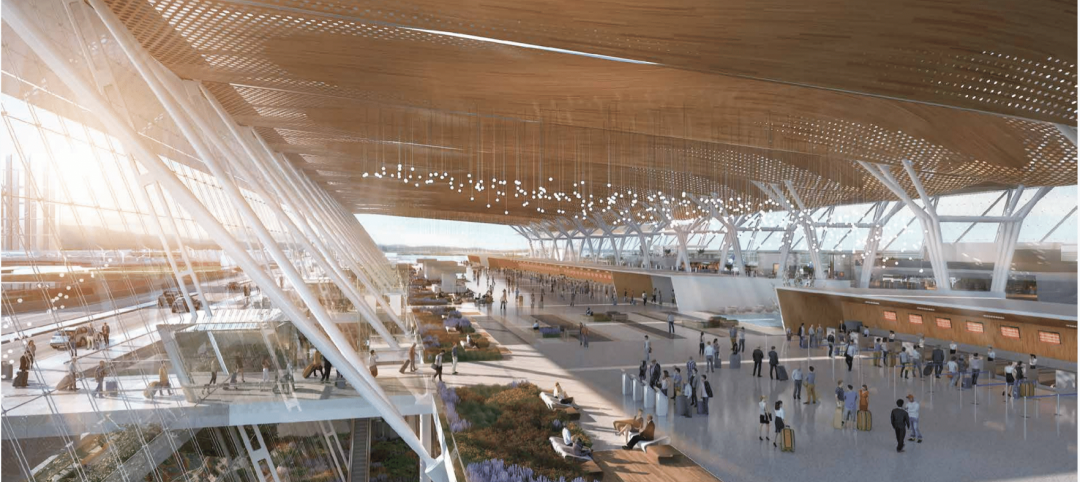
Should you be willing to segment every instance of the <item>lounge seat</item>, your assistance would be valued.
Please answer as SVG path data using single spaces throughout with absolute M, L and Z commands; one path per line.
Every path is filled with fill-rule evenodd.
M 557 436 L 553 436 L 548 438 L 554 449 L 562 458 L 581 461 L 590 461 L 592 460 L 591 456 L 585 455 L 584 456 L 575 454 L 572 446 L 564 445 L 562 437 Z
M 640 447 L 643 452 L 648 453 L 648 448 L 652 446 L 656 446 L 667 445 L 670 441 L 669 437 L 660 437 L 654 439 L 650 441 L 643 441 L 638 443 L 637 446 Z
M 549 409 L 554 410 L 572 408 L 574 404 L 570 403 L 564 404 L 559 400 L 555 398 L 552 394 L 544 392 L 540 392 L 540 398 L 542 399 Z

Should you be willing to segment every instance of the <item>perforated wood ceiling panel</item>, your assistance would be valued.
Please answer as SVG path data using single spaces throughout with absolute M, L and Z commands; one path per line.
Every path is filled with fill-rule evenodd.
M 353 210 L 509 223 L 579 211 L 583 199 L 605 200 L 615 192 L 713 193 L 754 203 L 762 200 L 750 181 L 793 181 L 812 206 L 892 198 L 852 164 L 857 160 L 894 164 L 909 158 L 924 175 L 931 194 L 1016 185 L 1056 185 L 1076 183 L 1076 149 L 1050 122 L 1075 122 L 1075 4 L 1050 1 L 1024 6 L 1017 2 L 815 2 L 811 10 L 804 2 L 770 1 L 751 5 L 702 1 L 589 3 L 557 1 L 450 4 L 421 1 L 398 2 L 114 0 L 109 4 L 154 56 L 182 77 L 203 80 L 241 124 L 251 125 Z M 657 63 L 646 65 L 490 42 L 476 36 Z M 542 188 L 570 199 L 547 199 L 524 206 L 525 194 Z M 386 167 L 392 175 L 400 163 L 414 179 L 375 178 Z

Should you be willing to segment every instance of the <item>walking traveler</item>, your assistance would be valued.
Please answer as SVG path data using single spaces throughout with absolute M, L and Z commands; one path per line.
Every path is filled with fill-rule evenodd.
M 844 393 L 844 413 L 843 420 L 846 425 L 847 420 L 855 421 L 857 407 L 859 395 L 854 389 L 852 385 L 849 384 L 846 391 Z
M 974 388 L 977 384 L 978 379 L 979 375 L 983 368 L 983 362 L 978 353 L 974 353 L 972 357 L 971 364 L 971 373 L 972 387 Z
M 858 352 L 858 346 L 854 343 L 849 343 L 847 347 L 845 355 L 845 361 L 847 365 L 849 372 L 852 371 L 854 358 Z
M 1006 389 L 1003 393 L 1003 396 L 1006 396 L 1010 398 L 1013 396 L 1013 390 L 1016 379 L 1015 376 L 1015 364 L 1010 363 L 1005 366 L 1004 370 L 1006 385 Z
M 669 313 L 667 319 L 668 327 L 668 331 L 671 335 L 675 333 L 675 326 L 674 324 L 675 318 L 673 313 Z
M 648 361 L 651 357 L 651 343 L 648 335 L 644 335 L 644 360 Z
M 774 413 L 775 435 L 776 440 L 772 442 L 775 449 L 777 446 L 777 440 L 781 438 L 781 433 L 785 425 L 785 413 L 782 407 L 782 401 L 775 401 Z
M 901 364 L 900 378 L 908 378 L 908 373 L 907 373 L 910 368 L 909 363 L 909 355 L 906 350 L 907 349 L 902 347 L 899 356 L 900 366 Z
M 713 372 L 715 368 L 715 348 L 713 344 L 709 343 L 704 345 L 704 347 L 702 351 L 705 357 L 707 366 L 707 372 Z
M 444 350 L 437 353 L 435 357 L 432 365 L 435 372 L 432 377 L 432 380 L 439 379 L 439 381 L 443 381 L 442 377 L 443 363 L 443 357 L 445 352 Z
M 775 350 L 775 346 L 772 346 L 768 354 L 769 358 L 770 370 L 770 379 L 773 379 L 775 373 L 779 364 L 778 355 Z
M 407 359 L 404 363 L 399 370 L 399 373 L 404 373 L 407 367 L 410 369 L 410 373 L 416 371 L 415 361 L 417 344 L 413 343 L 410 348 L 408 352 Z
M 768 430 L 771 420 L 771 416 L 767 409 L 766 396 L 762 395 L 759 401 L 759 440 L 770 440 L 768 436 Z
M 908 412 L 903 408 L 904 404 L 903 400 L 899 399 L 896 402 L 896 408 L 893 409 L 890 417 L 892 426 L 895 432 L 897 443 L 897 453 L 904 452 L 904 443 L 907 427 L 910 422 L 910 418 Z
M 908 394 L 907 397 L 908 401 L 905 407 L 909 420 L 909 425 L 911 432 L 911 437 L 907 440 L 922 443 L 922 435 L 919 429 L 919 413 L 920 405 L 915 399 L 913 394 Z
M 760 373 L 761 371 L 762 362 L 764 358 L 764 354 L 759 347 L 756 347 L 752 355 L 753 363 L 752 377 L 753 376 L 761 377 Z
M 858 393 L 859 400 L 858 403 L 860 411 L 868 411 L 869 397 L 870 393 L 866 385 L 862 385 Z
M 934 365 L 934 376 L 940 379 L 945 359 L 944 356 L 944 352 L 940 346 L 936 346 L 932 352 L 931 360 Z
M 699 335 L 699 356 L 704 356 L 705 354 L 705 345 L 704 332 L 700 332 Z
M 798 400 L 801 399 L 802 385 L 802 372 L 800 368 L 796 367 L 792 372 L 791 376 L 794 382 L 793 397 L 794 400 Z
M 98 367 L 96 367 L 95 374 L 94 378 L 97 383 L 96 387 L 93 393 L 94 397 L 103 397 L 102 391 L 106 374 L 106 368 L 105 361 L 100 361 Z
M 807 373 L 805 382 L 808 395 L 808 400 L 803 404 L 815 404 L 818 402 L 818 398 L 816 390 L 816 375 L 814 367 L 810 366 Z

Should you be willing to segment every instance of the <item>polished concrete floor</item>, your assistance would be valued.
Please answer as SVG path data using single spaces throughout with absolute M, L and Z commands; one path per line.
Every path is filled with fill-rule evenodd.
M 1077 408 L 1075 395 L 1058 399 L 1053 396 L 1026 401 L 1005 401 L 998 381 L 983 381 L 977 393 L 947 388 L 941 379 L 896 379 L 897 370 L 874 368 L 866 358 L 849 373 L 841 358 L 829 359 L 823 350 L 802 351 L 779 336 L 761 337 L 748 327 L 747 348 L 775 345 L 787 370 L 813 365 L 818 374 L 817 387 L 822 403 L 808 406 L 792 401 L 792 382 L 771 382 L 765 368 L 765 378 L 750 377 L 751 364 L 746 360 L 738 371 L 727 367 L 727 335 L 721 335 L 725 366 L 709 377 L 715 394 L 709 416 L 677 417 L 670 413 L 660 419 L 658 433 L 671 437 L 674 445 L 724 482 L 763 480 L 1077 480 Z M 641 359 L 644 330 L 617 323 L 593 323 L 589 328 L 612 341 L 592 342 L 586 350 L 577 339 L 538 339 L 531 330 L 532 314 L 554 314 L 574 323 L 585 321 L 584 310 L 588 301 L 580 300 L 573 309 L 549 294 L 544 310 L 510 306 L 506 311 L 482 309 L 488 331 L 501 343 L 523 347 L 543 356 L 543 378 L 566 376 L 592 394 L 583 422 L 605 443 L 617 443 L 606 420 L 619 413 L 631 414 L 643 405 L 621 392 L 621 371 L 636 372 Z M 853 385 L 867 384 L 871 393 L 870 409 L 875 418 L 873 431 L 836 430 L 831 426 L 834 412 L 833 390 L 840 379 Z M 796 431 L 796 453 L 783 453 L 758 439 L 757 400 L 765 394 L 770 402 L 784 401 L 789 423 Z M 895 437 L 888 420 L 896 400 L 910 393 L 920 401 L 923 444 L 908 443 L 905 454 L 895 452 Z M 667 368 L 685 365 L 688 355 L 698 360 L 698 331 L 679 326 L 675 341 L 651 335 L 655 357 Z M 666 323 L 632 313 L 634 321 L 666 330 Z M 590 408 L 603 413 L 604 423 L 589 418 Z M 620 305 L 614 309 L 640 312 L 644 307 Z M 593 310 L 611 310 L 610 304 L 594 302 Z M 520 371 L 522 377 L 529 378 L 529 371 Z

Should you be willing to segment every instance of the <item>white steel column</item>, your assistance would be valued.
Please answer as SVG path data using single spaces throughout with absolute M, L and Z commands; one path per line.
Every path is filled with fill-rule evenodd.
M 75 96 L 97 116 L 109 133 L 121 140 L 129 153 L 137 156 L 146 171 L 145 175 L 155 180 L 168 190 L 176 202 L 185 208 L 192 217 L 254 281 L 264 292 L 279 302 L 278 306 L 323 354 L 338 367 L 361 395 L 376 407 L 392 427 L 421 458 L 434 478 L 444 482 L 448 476 L 438 471 L 438 464 L 420 444 L 400 415 L 377 388 L 370 386 L 356 367 L 348 363 L 324 334 L 312 325 L 303 313 L 290 301 L 288 296 L 250 255 L 247 251 L 198 199 L 186 187 L 153 151 L 146 146 L 144 140 L 114 112 L 108 102 L 102 99 L 96 89 L 88 86 L 85 80 L 55 45 L 43 35 L 22 10 L 21 2 L 9 2 L 5 5 L 4 20 L 39 57 L 71 90 Z M 118 22 L 101 0 L 89 0 L 100 15 L 112 16 L 111 22 L 103 20 L 114 37 L 128 32 L 116 30 Z
M 808 250 L 814 270 L 814 279 L 823 279 L 825 274 L 820 257 L 820 245 L 818 241 L 811 214 L 808 210 L 796 191 L 791 181 L 784 181 L 789 193 L 795 205 L 790 203 L 780 187 L 774 184 L 766 184 L 754 181 L 754 185 L 764 192 L 775 202 L 794 216 L 794 220 L 802 226 Z
M 951 282 L 946 261 L 944 257 L 939 219 L 935 207 L 914 170 L 910 161 L 904 160 L 903 166 L 922 201 L 922 206 L 918 205 L 914 201 L 900 185 L 893 175 L 889 166 L 857 161 L 863 168 L 905 203 L 908 207 L 920 221 L 924 232 L 924 246 L 930 258 L 933 271 L 938 290 L 945 292 L 952 291 Z
M 994 263 L 990 293 L 1004 297 L 1009 273 L 1017 242 L 1024 220 L 1034 206 L 1052 189 L 1048 187 L 1039 188 L 1034 195 L 1024 206 L 1017 210 L 1017 206 L 1025 188 L 1021 185 L 1015 189 L 1009 190 L 1007 203 L 1003 215 L 1012 218 L 1009 222 L 1000 222 L 995 241 L 997 248 L 996 258 Z
M 725 231 L 725 238 L 722 242 L 722 247 L 727 246 L 733 249 L 733 271 L 739 275 L 745 274 L 745 264 L 743 258 L 741 246 L 738 237 L 739 226 L 742 222 L 742 219 L 736 219 L 727 215 L 726 211 L 723 207 L 718 208 L 711 202 L 706 202 L 701 200 L 696 196 L 688 193 L 687 197 L 698 206 L 706 211 L 709 217 L 716 220 L 721 223 Z M 726 261 L 726 248 L 722 248 L 721 267 Z M 718 197 L 716 193 L 712 193 L 714 199 Z
M 880 202 L 875 204 L 872 227 L 870 227 L 863 251 L 863 263 L 858 284 L 858 288 L 869 288 L 870 279 L 882 237 L 883 228 L 891 219 L 896 214 L 904 207 L 904 203 L 898 202 L 886 213 L 889 202 Z
M 183 109 L 204 131 L 215 146 L 244 178 L 250 181 L 249 188 L 263 199 L 271 210 L 287 229 L 296 235 L 296 239 L 331 280 L 353 304 L 357 310 L 384 339 L 392 349 L 399 349 L 396 339 L 389 332 L 367 304 L 363 297 L 345 277 L 336 263 L 330 263 L 332 257 L 306 222 L 300 219 L 299 226 L 286 214 L 278 203 L 282 202 L 295 212 L 301 212 L 290 200 L 289 193 L 283 191 L 267 169 L 260 162 L 260 158 L 245 141 L 232 124 L 231 120 L 215 101 L 210 93 L 198 86 L 201 98 L 208 102 L 248 156 L 249 161 L 262 173 L 257 175 L 249 171 L 241 159 L 228 147 L 215 136 L 211 126 L 206 123 L 189 103 L 190 99 L 179 96 L 179 103 Z M 277 194 L 277 199 L 270 197 L 262 187 L 260 178 L 265 180 Z M 168 73 L 157 71 L 159 80 L 165 81 L 168 77 Z

